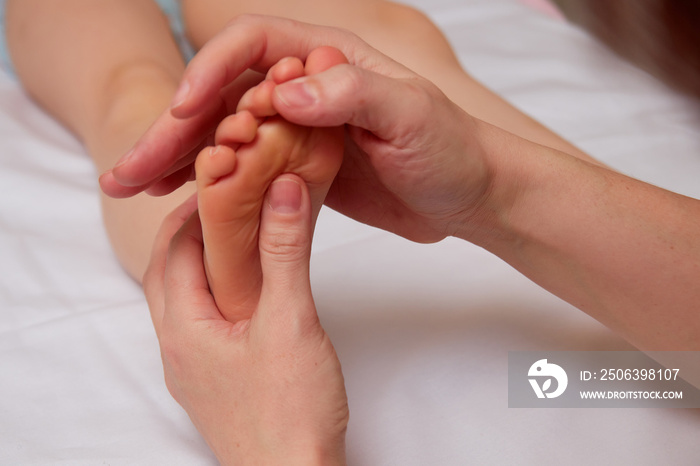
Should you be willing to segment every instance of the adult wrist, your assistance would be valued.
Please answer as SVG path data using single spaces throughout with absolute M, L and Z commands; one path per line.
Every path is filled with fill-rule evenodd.
M 472 153 L 465 154 L 465 158 L 477 157 L 483 164 L 483 180 L 480 190 L 467 203 L 461 217 L 455 224 L 454 230 L 451 235 L 489 249 L 488 244 L 512 237 L 508 224 L 511 211 L 527 182 L 528 172 L 523 156 L 526 149 L 523 144 L 529 142 L 481 120 L 475 120 L 473 135 L 474 142 L 466 149 Z

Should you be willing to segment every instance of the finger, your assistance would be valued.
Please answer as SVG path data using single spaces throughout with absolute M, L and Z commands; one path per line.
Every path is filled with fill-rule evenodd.
M 203 261 L 203 242 L 201 226 L 199 217 L 196 212 L 190 217 L 173 237 L 168 250 L 164 279 L 165 312 L 162 320 L 173 329 L 186 329 L 194 320 L 224 320 L 215 304 L 214 299 L 210 292 Z
M 172 238 L 197 208 L 197 198 L 194 194 L 165 218 L 155 238 L 148 267 L 142 279 L 143 288 L 148 304 L 152 320 L 157 334 L 159 335 L 163 318 L 165 299 L 164 287 L 166 264 L 169 246 Z
M 117 181 L 114 176 L 112 170 L 109 170 L 100 176 L 99 181 L 100 186 L 103 192 L 110 197 L 115 198 L 125 198 L 133 196 L 144 191 L 153 196 L 163 196 L 169 194 L 177 189 L 187 181 L 191 181 L 193 172 L 191 167 L 193 163 L 194 158 L 189 154 L 184 157 L 174 166 L 166 172 L 158 179 L 153 180 L 147 184 L 138 186 L 124 186 Z
M 429 114 L 440 91 L 417 77 L 410 79 L 398 79 L 385 76 L 355 66 L 340 64 L 320 73 L 291 81 L 277 86 L 273 94 L 273 105 L 283 117 L 294 123 L 310 126 L 335 126 L 348 124 L 362 128 L 385 140 L 399 140 L 404 136 L 412 136 L 425 122 L 425 115 Z
M 192 152 L 184 156 L 180 159 L 158 179 L 154 180 L 146 187 L 142 190 L 152 196 L 164 196 L 174 191 L 180 187 L 186 182 L 194 180 L 195 173 L 193 169 L 197 154 L 206 147 L 213 143 L 214 136 L 210 135 Z
M 312 236 L 311 206 L 308 190 L 303 180 L 296 175 L 286 174 L 280 176 L 273 182 L 268 190 L 265 206 L 261 215 L 259 242 L 261 267 L 263 275 L 263 283 L 260 306 L 257 312 L 258 317 L 266 317 L 265 312 L 275 312 L 279 307 L 302 311 L 309 308 L 308 303 L 312 301 L 309 274 L 309 266 Z M 278 316 L 274 316 L 274 320 L 279 321 Z
M 112 169 L 112 173 L 116 182 L 124 186 L 138 186 L 147 185 L 169 173 L 172 173 L 172 168 L 185 156 L 196 150 L 206 136 L 211 134 L 217 122 L 226 116 L 226 110 L 220 99 L 209 111 L 186 120 L 176 119 L 168 113 L 163 113 L 135 145 L 131 152 L 124 156 Z
M 157 178 L 144 185 L 136 186 L 125 186 L 116 180 L 113 174 L 113 170 L 109 170 L 100 176 L 99 181 L 100 186 L 103 192 L 107 195 L 114 198 L 127 198 L 144 191 L 153 196 L 164 196 L 174 191 L 187 181 L 191 181 L 193 173 L 192 169 L 192 165 L 200 148 L 198 145 L 194 151 L 183 156 L 172 166 L 163 173 Z M 201 142 L 200 146 L 204 147 L 213 142 L 213 135 L 212 135 Z
M 263 75 L 250 71 L 242 74 L 239 79 L 218 90 L 218 94 L 213 96 L 204 110 L 188 119 L 175 118 L 168 109 L 164 112 L 134 146 L 130 152 L 119 160 L 113 169 L 104 180 L 103 189 L 107 195 L 118 197 L 127 197 L 142 191 L 154 183 L 192 161 L 201 148 L 211 143 L 207 139 L 214 131 L 219 122 L 234 111 L 238 101 L 245 91 L 260 82 Z M 182 159 L 192 158 L 183 164 Z
M 150 186 L 145 192 L 152 196 L 164 196 L 174 191 L 192 179 L 193 167 L 191 163 L 186 166 L 187 167 L 182 168 Z
M 99 176 L 99 184 L 101 189 L 107 196 L 118 199 L 128 198 L 137 194 L 148 188 L 148 185 L 136 186 L 125 186 L 116 181 L 111 169 Z

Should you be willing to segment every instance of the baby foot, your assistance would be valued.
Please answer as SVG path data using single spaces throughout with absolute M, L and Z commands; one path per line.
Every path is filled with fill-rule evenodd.
M 204 262 L 211 290 L 219 308 L 226 319 L 233 322 L 249 318 L 257 305 L 262 282 L 258 245 L 258 235 L 261 210 L 266 192 L 273 180 L 283 173 L 295 173 L 308 184 L 315 220 L 342 161 L 343 147 L 343 128 L 310 128 L 294 125 L 273 114 L 271 100 L 273 85 L 314 72 L 319 72 L 346 61 L 342 54 L 322 50 L 310 55 L 305 66 L 297 59 L 285 59 L 271 69 L 266 80 L 254 88 L 242 99 L 239 108 L 244 110 L 223 120 L 216 131 L 216 146 L 202 151 L 196 161 L 198 200 L 204 240 Z

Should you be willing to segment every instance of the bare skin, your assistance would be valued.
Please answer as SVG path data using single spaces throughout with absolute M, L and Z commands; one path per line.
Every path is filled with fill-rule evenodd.
M 61 2 L 46 2 L 42 0 L 8 0 L 6 8 L 7 38 L 17 75 L 28 93 L 45 109 L 79 138 L 92 158 L 98 172 L 105 172 L 133 147 L 140 137 L 167 109 L 183 76 L 185 65 L 163 14 L 154 2 L 147 0 L 65 0 Z M 529 139 L 586 158 L 581 151 L 510 105 L 477 82 L 462 69 L 444 36 L 423 14 L 410 7 L 380 0 L 340 1 L 299 0 L 291 3 L 279 0 L 249 1 L 205 0 L 182 0 L 182 10 L 188 33 L 197 49 L 223 28 L 229 19 L 243 13 L 271 13 L 310 22 L 342 27 L 354 31 L 374 46 L 432 80 L 452 99 L 468 112 Z M 107 196 L 102 197 L 104 221 L 116 255 L 130 275 L 140 280 L 145 269 L 155 234 L 164 216 L 195 191 L 195 186 L 186 186 L 164 199 L 137 194 L 144 188 L 133 188 L 134 184 L 150 184 L 153 180 L 143 165 L 136 163 L 116 170 L 128 188 L 117 185 L 110 174 L 102 179 L 103 188 L 111 197 L 135 196 L 131 199 L 117 201 Z M 193 177 L 192 162 L 201 149 L 210 144 L 218 122 L 236 110 L 239 97 L 264 76 L 250 71 L 229 90 L 219 106 L 196 121 L 199 128 L 195 139 L 180 130 L 179 121 L 158 119 L 159 129 L 179 136 L 169 150 L 158 151 L 166 157 L 184 150 L 188 156 L 167 178 L 166 189 L 153 189 L 150 193 L 165 194 Z M 139 147 L 144 150 L 160 142 L 141 141 Z M 264 74 L 268 68 L 257 68 Z
M 312 204 L 312 221 L 316 219 L 330 187 L 342 163 L 343 147 L 342 127 L 312 128 L 297 126 L 273 115 L 271 93 L 274 84 L 325 70 L 347 60 L 335 49 L 320 49 L 308 58 L 305 65 L 295 57 L 283 61 L 271 69 L 266 80 L 248 92 L 241 101 L 240 111 L 222 121 L 216 132 L 216 146 L 202 150 L 196 164 L 199 211 L 203 232 L 207 277 L 218 307 L 229 321 L 236 322 L 249 317 L 258 301 L 262 280 L 258 243 L 260 219 L 265 194 L 268 189 L 300 189 L 293 182 L 277 183 L 271 188 L 272 181 L 284 173 L 295 173 L 308 185 Z
M 381 211 L 381 226 L 409 238 L 426 240 L 452 235 L 482 245 L 548 289 L 610 326 L 643 349 L 698 350 L 697 286 L 699 202 L 654 187 L 555 150 L 537 145 L 473 118 L 445 99 L 427 81 L 390 78 L 348 65 L 339 65 L 327 71 L 275 86 L 272 104 L 283 116 L 303 124 L 326 126 L 346 122 L 354 126 L 357 145 L 367 150 L 362 159 L 365 165 L 338 175 L 348 183 L 336 186 L 338 207 L 357 218 L 376 221 Z M 298 387 L 296 401 L 313 400 L 314 410 L 304 410 L 306 420 L 325 420 L 312 437 L 332 450 L 320 449 L 317 442 L 304 443 L 302 464 L 343 464 L 342 445 L 347 418 L 344 387 L 338 383 L 341 370 L 328 346 L 305 334 L 303 343 L 314 342 L 310 356 L 279 337 L 308 327 L 301 322 L 283 322 L 281 335 L 275 335 L 273 326 L 256 333 L 257 317 L 268 312 L 264 305 L 247 321 L 220 332 L 221 312 L 213 308 L 202 264 L 202 242 L 198 227 L 170 241 L 166 235 L 156 242 L 155 251 L 169 249 L 168 260 L 154 253 L 146 291 L 159 335 L 173 395 L 182 402 L 222 460 L 231 452 L 232 436 L 223 435 L 241 419 L 240 407 L 255 406 L 253 417 L 257 419 L 274 403 L 266 402 L 256 407 L 259 391 L 253 392 L 252 401 L 236 389 L 256 385 L 246 369 L 255 367 L 255 359 L 239 349 L 230 354 L 231 339 L 255 343 L 272 334 L 269 348 L 254 347 L 255 355 L 280 348 L 295 361 L 330 362 L 307 376 L 303 367 L 295 368 L 296 379 L 287 375 L 268 379 L 284 382 L 281 398 L 287 401 L 290 387 Z M 283 234 L 284 252 L 277 261 L 287 269 L 281 277 L 286 293 L 273 293 L 276 312 L 268 324 L 309 308 L 308 257 L 311 241 L 310 222 L 295 234 Z M 274 210 L 272 199 L 262 213 L 259 242 L 265 282 L 259 303 L 266 304 L 265 291 L 273 289 L 263 259 L 268 214 Z M 275 377 L 286 372 L 277 357 L 262 367 L 274 369 Z M 285 464 L 295 462 L 288 452 L 300 452 L 283 439 Z M 299 97 L 308 90 L 319 98 L 305 104 Z M 183 349 L 182 341 L 194 341 L 196 352 Z M 254 458 L 260 463 L 260 451 L 271 452 L 269 439 Z M 187 315 L 187 319 L 167 326 L 169 318 Z M 243 400 L 235 410 L 223 409 L 234 400 Z M 242 374 L 250 384 L 230 383 Z M 266 380 L 259 389 L 280 388 Z M 282 430 L 285 434 L 303 432 L 296 428 Z M 343 205 L 342 199 L 361 200 Z M 215 388 L 203 393 L 200 386 Z M 308 255 L 296 254 L 301 247 Z M 279 425 L 277 412 L 272 424 Z M 203 371 L 201 360 L 209 362 Z M 293 230 L 291 222 L 282 227 Z

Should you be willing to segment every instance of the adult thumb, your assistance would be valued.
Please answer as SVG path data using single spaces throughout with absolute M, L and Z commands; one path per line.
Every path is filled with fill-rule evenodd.
M 309 273 L 309 265 L 313 230 L 310 198 L 307 186 L 301 178 L 292 174 L 284 174 L 275 179 L 269 188 L 261 215 L 259 239 L 260 258 L 263 277 L 261 300 L 268 302 L 281 303 L 299 302 L 311 298 L 311 291 Z
M 393 140 L 407 134 L 411 134 L 425 125 L 425 115 L 430 115 L 436 97 L 439 93 L 436 88 L 426 81 L 416 76 L 401 78 L 390 77 L 349 64 L 340 64 L 320 73 L 300 78 L 278 85 L 273 94 L 273 106 L 286 119 L 299 125 L 323 127 L 349 124 L 366 130 L 385 140 Z

